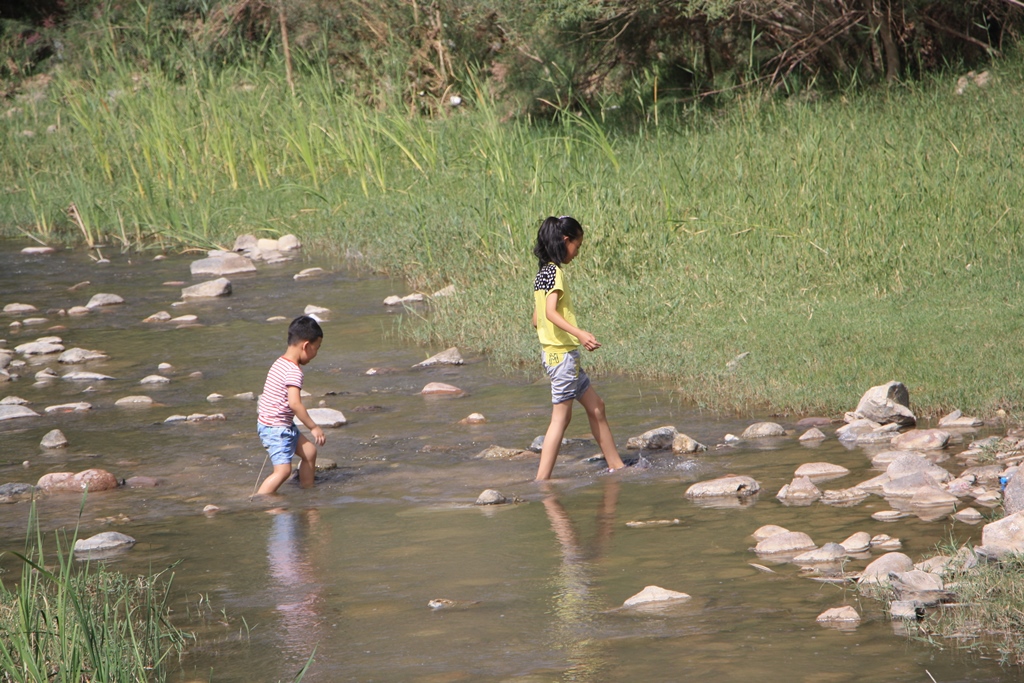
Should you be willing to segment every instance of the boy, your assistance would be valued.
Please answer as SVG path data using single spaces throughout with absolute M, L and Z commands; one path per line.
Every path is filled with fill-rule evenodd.
M 317 321 L 308 316 L 300 316 L 291 322 L 288 332 L 288 347 L 284 354 L 273 363 L 268 373 L 264 388 L 258 403 L 258 432 L 263 445 L 267 450 L 274 469 L 258 489 L 259 494 L 272 494 L 290 477 L 292 456 L 296 454 L 300 457 L 299 480 L 301 487 L 306 488 L 313 486 L 317 448 L 325 443 L 325 436 L 321 428 L 314 423 L 301 401 L 301 390 L 303 379 L 302 365 L 306 365 L 315 358 L 322 343 L 323 333 Z M 310 430 L 316 445 L 303 436 L 294 424 L 295 417 Z

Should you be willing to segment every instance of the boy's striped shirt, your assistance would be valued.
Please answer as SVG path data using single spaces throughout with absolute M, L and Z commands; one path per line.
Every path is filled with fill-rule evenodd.
M 264 387 L 258 403 L 258 419 L 260 423 L 269 426 L 292 426 L 294 418 L 294 413 L 288 405 L 287 387 L 294 386 L 301 390 L 303 379 L 303 372 L 297 364 L 283 356 L 276 360 L 269 370 Z

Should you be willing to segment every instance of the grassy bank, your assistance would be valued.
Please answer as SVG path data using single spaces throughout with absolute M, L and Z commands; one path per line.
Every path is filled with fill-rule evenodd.
M 294 97 L 271 57 L 265 69 L 210 70 L 182 54 L 176 80 L 129 65 L 99 41 L 90 63 L 58 73 L 0 119 L 0 225 L 6 234 L 30 234 L 45 242 L 72 240 L 127 249 L 230 245 L 237 233 L 298 234 L 307 242 L 340 252 L 359 250 L 373 268 L 405 276 L 412 287 L 430 291 L 454 281 L 460 295 L 438 302 L 427 322 L 407 328 L 418 338 L 488 352 L 499 365 L 535 364 L 536 342 L 528 322 L 534 262 L 530 253 L 537 224 L 545 215 L 573 213 L 588 229 L 581 258 L 568 269 L 581 320 L 605 345 L 586 359 L 595 372 L 618 371 L 675 382 L 682 400 L 717 409 L 807 412 L 850 410 L 866 387 L 896 378 L 906 383 L 918 413 L 931 414 L 955 407 L 982 413 L 1021 406 L 1024 380 L 1014 372 L 1024 354 L 1018 328 L 1021 306 L 1022 199 L 1019 188 L 1024 133 L 1018 124 L 1024 61 L 1018 54 L 995 65 L 991 84 L 954 95 L 956 75 L 828 101 L 783 102 L 750 94 L 724 111 L 666 115 L 650 109 L 629 131 L 603 123 L 602 112 L 566 112 L 554 122 L 502 121 L 492 98 L 482 87 L 459 93 L 464 103 L 436 121 L 410 117 L 402 104 L 367 108 L 312 64 L 298 64 Z M 728 373 L 726 363 L 742 351 L 751 355 Z M 67 216 L 73 203 L 80 219 Z
M 59 533 L 57 551 L 52 555 L 44 555 L 42 537 L 34 520 L 29 523 L 29 550 L 22 556 L 24 563 L 20 578 L 12 590 L 0 583 L 0 681 L 7 683 L 43 683 L 49 681 L 106 681 L 112 683 L 167 680 L 170 672 L 176 668 L 187 636 L 169 623 L 166 596 L 170 584 L 159 576 L 129 577 L 100 566 L 76 563 L 66 539 L 61 544 Z

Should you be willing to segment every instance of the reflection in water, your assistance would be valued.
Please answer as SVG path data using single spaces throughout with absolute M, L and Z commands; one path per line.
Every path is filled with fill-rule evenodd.
M 596 681 L 607 664 L 600 643 L 592 638 L 594 615 L 601 609 L 590 591 L 590 572 L 603 557 L 612 534 L 620 486 L 618 479 L 610 477 L 604 479 L 602 494 L 596 513 L 596 529 L 591 543 L 584 545 L 572 520 L 553 491 L 542 501 L 551 526 L 561 547 L 562 562 L 554 581 L 556 590 L 553 611 L 557 621 L 553 627 L 555 644 L 565 650 L 572 664 L 565 674 L 566 680 L 581 681 Z
M 311 559 L 313 546 L 326 543 L 326 535 L 319 527 L 320 517 L 318 509 L 311 509 L 297 512 L 278 508 L 270 511 L 273 516 L 273 522 L 268 535 L 267 552 L 271 582 L 268 591 L 275 605 L 275 610 L 279 618 L 279 641 L 285 659 L 307 659 L 323 636 L 322 586 L 317 579 L 318 573 Z

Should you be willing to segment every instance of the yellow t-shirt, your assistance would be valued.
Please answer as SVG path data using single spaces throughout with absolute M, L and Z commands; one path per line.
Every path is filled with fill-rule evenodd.
M 572 308 L 570 296 L 563 279 L 563 270 L 554 263 L 547 263 L 537 274 L 534 285 L 534 298 L 538 337 L 544 351 L 547 365 L 556 365 L 561 362 L 561 357 L 564 353 L 577 349 L 580 343 L 577 337 L 561 329 L 548 320 L 546 314 L 546 299 L 552 291 L 560 291 L 555 310 L 569 323 L 575 327 L 578 326 Z

